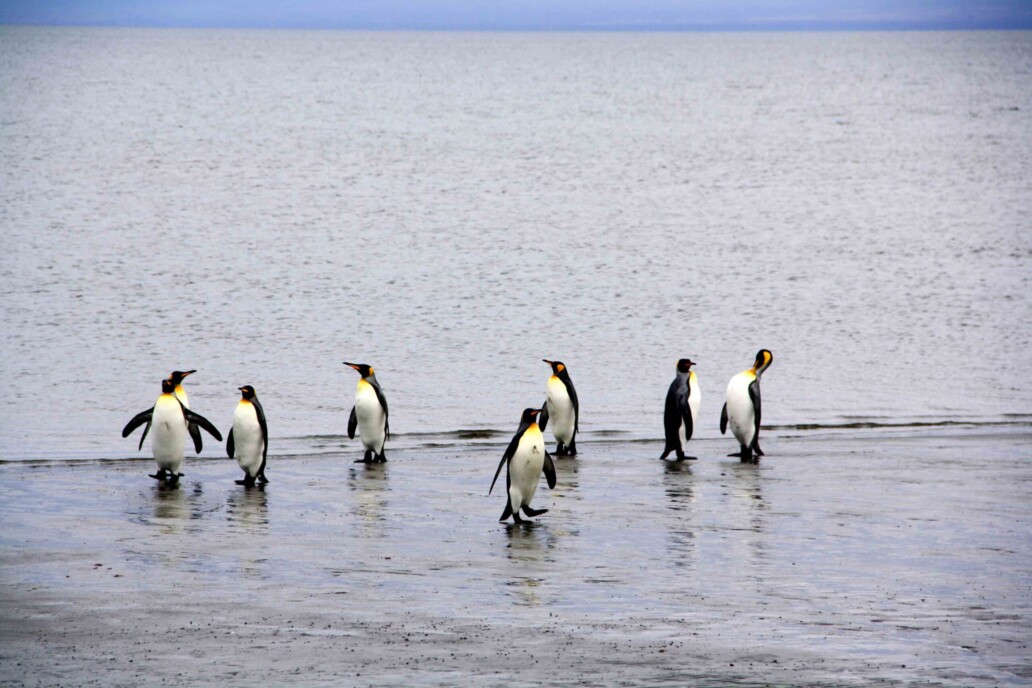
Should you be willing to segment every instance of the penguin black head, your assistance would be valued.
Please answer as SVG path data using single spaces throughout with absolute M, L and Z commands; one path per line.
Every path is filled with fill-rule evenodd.
M 542 359 L 542 361 L 548 363 L 552 368 L 553 374 L 558 375 L 563 372 L 566 368 L 565 364 L 560 361 L 553 361 L 546 359 Z
M 342 363 L 354 369 L 359 372 L 363 379 L 374 375 L 374 371 L 372 367 L 366 364 L 358 364 L 346 362 Z
M 162 394 L 173 394 L 175 389 L 175 385 L 170 379 L 162 380 Z
M 255 391 L 252 386 L 246 385 L 238 388 L 242 394 L 242 399 L 249 400 L 253 399 L 255 396 Z
M 754 364 L 755 371 L 759 374 L 766 370 L 772 362 L 773 358 L 772 353 L 766 349 L 762 349 L 757 352 Z
M 528 425 L 536 422 L 537 415 L 541 413 L 541 408 L 526 408 L 523 412 L 521 418 L 521 424 L 525 424 Z
M 196 372 L 196 370 L 182 371 L 172 371 L 168 379 L 173 383 L 173 387 L 179 386 L 186 377 Z
M 687 358 L 683 358 L 678 360 L 677 365 L 677 371 L 680 373 L 688 373 L 691 367 L 696 363 Z

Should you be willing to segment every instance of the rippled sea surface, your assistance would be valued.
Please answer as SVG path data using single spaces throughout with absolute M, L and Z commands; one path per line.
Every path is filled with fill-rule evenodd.
M 1032 37 L 1029 33 L 755 34 L 394 34 L 6 28 L 0 28 L 0 372 L 0 456 L 4 459 L 132 456 L 135 447 L 117 434 L 131 415 L 153 403 L 170 369 L 199 369 L 186 385 L 197 410 L 219 424 L 229 424 L 239 385 L 256 387 L 279 451 L 310 452 L 322 437 L 343 435 L 356 377 L 341 360 L 372 363 L 391 403 L 396 434 L 513 428 L 523 407 L 541 404 L 548 371 L 541 357 L 566 361 L 584 407 L 583 429 L 660 436 L 662 400 L 678 357 L 697 359 L 703 400 L 699 433 L 715 436 L 724 387 L 765 346 L 776 358 L 764 382 L 765 422 L 782 424 L 958 418 L 990 420 L 1032 411 L 1032 391 L 1024 371 L 1032 328 Z
M 1032 389 L 1025 371 L 1032 345 L 1032 33 L 698 34 L 421 34 L 0 28 L 0 684 L 464 685 L 1032 685 Z M 227 431 L 241 384 L 254 385 L 270 423 L 269 486 L 257 491 L 233 485 L 240 472 L 214 440 L 186 460 L 179 490 L 153 485 L 149 449 L 118 435 L 129 418 L 152 404 L 171 369 L 196 369 L 186 384 L 192 407 Z M 551 511 L 523 529 L 496 524 L 503 502 L 486 487 L 523 408 L 542 404 L 549 370 L 542 357 L 566 362 L 582 408 L 579 458 L 557 460 L 559 484 L 534 500 Z M 725 456 L 735 445 L 718 431 L 725 384 L 764 346 L 775 356 L 763 380 L 765 459 L 756 467 Z M 391 406 L 389 463 L 356 467 L 361 446 L 344 434 L 357 376 L 342 360 L 373 364 Z M 663 399 L 678 357 L 696 359 L 703 400 L 688 463 L 660 463 Z

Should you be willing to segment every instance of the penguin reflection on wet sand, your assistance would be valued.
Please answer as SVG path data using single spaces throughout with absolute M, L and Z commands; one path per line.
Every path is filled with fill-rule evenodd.
M 122 431 L 122 438 L 126 437 L 138 427 L 146 424 L 139 446 L 141 449 L 144 440 L 153 426 L 154 431 L 151 443 L 153 455 L 158 467 L 157 473 L 149 477 L 175 485 L 183 474 L 179 472 L 182 463 L 187 433 L 187 422 L 195 424 L 209 433 L 218 441 L 222 440 L 221 434 L 207 419 L 187 409 L 174 394 L 175 387 L 170 379 L 162 380 L 162 392 L 152 408 L 141 412 L 131 419 Z
M 772 362 L 773 356 L 769 350 L 761 349 L 756 355 L 753 367 L 732 377 L 727 387 L 726 400 L 721 413 L 720 426 L 721 434 L 725 434 L 729 424 L 733 434 L 740 444 L 740 451 L 728 455 L 740 457 L 742 462 L 757 463 L 758 457 L 764 455 L 758 441 L 761 419 L 760 377 Z
M 553 426 L 553 434 L 557 442 L 556 456 L 575 456 L 577 452 L 575 441 L 579 426 L 579 404 L 577 394 L 566 366 L 560 361 L 542 360 L 551 366 L 553 374 L 548 380 L 546 401 L 541 410 L 539 421 L 540 428 L 543 433 L 551 419 Z
M 355 404 L 350 413 L 348 424 L 348 437 L 354 439 L 357 427 L 365 452 L 364 457 L 354 463 L 386 462 L 385 443 L 389 436 L 389 425 L 388 408 L 385 396 L 375 377 L 374 369 L 368 364 L 343 363 L 360 373 L 361 377 L 357 384 Z
M 549 488 L 554 488 L 556 483 L 555 467 L 550 456 L 545 449 L 544 438 L 536 418 L 541 413 L 540 409 L 527 408 L 523 411 L 519 427 L 509 444 L 499 464 L 489 490 L 490 495 L 503 467 L 506 466 L 506 505 L 499 520 L 504 522 L 510 515 L 517 524 L 524 522 L 518 513 L 522 510 L 526 516 L 533 517 L 546 513 L 547 509 L 536 510 L 529 506 L 535 493 L 543 469 Z
M 195 370 L 183 371 L 177 371 L 170 372 L 169 379 L 174 387 L 173 393 L 182 403 L 185 409 L 189 409 L 190 407 L 188 396 L 182 385 L 183 380 L 188 376 L 198 371 Z M 202 450 L 203 446 L 200 430 L 196 424 L 188 422 L 187 428 L 194 445 L 196 454 L 200 454 Z
M 241 398 L 235 409 L 232 427 L 228 434 L 226 447 L 227 455 L 231 458 L 235 458 L 245 474 L 244 479 L 236 480 L 236 484 L 252 486 L 257 482 L 263 484 L 269 483 L 265 475 L 268 443 L 268 432 L 265 414 L 253 388 L 249 385 L 238 388 L 241 392 Z
M 684 452 L 688 441 L 692 438 L 701 398 L 698 382 L 695 372 L 690 370 L 695 363 L 686 357 L 677 361 L 675 378 L 669 386 L 666 398 L 664 413 L 665 447 L 660 459 L 664 461 L 671 451 L 675 451 L 678 462 L 687 459 L 695 460 L 695 457 L 686 457 Z

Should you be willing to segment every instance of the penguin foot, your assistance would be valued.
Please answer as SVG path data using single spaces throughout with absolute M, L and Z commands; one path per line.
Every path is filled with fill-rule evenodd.
M 533 509 L 527 506 L 523 506 L 522 510 L 525 515 L 529 517 L 534 517 L 539 516 L 548 512 L 548 509 Z
M 354 461 L 353 463 L 362 463 L 369 464 L 373 463 L 372 459 L 362 458 Z
M 260 474 L 257 476 L 257 480 L 261 485 L 267 484 L 270 482 L 265 476 L 264 474 Z
M 150 474 L 147 476 L 157 480 L 162 481 L 166 480 L 166 471 L 162 470 L 157 472 L 156 474 Z

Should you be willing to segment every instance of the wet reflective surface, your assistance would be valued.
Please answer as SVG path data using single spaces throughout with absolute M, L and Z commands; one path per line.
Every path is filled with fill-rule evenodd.
M 179 489 L 160 488 L 146 477 L 147 463 L 0 464 L 0 521 L 4 522 L 0 622 L 4 679 L 13 682 L 130 684 L 142 681 L 356 683 L 379 685 L 509 685 L 599 682 L 639 685 L 889 684 L 994 685 L 1030 683 L 1032 472 L 1029 427 L 1004 432 L 990 429 L 872 429 L 801 437 L 773 431 L 763 443 L 769 455 L 756 467 L 725 457 L 727 442 L 694 442 L 698 462 L 666 463 L 655 460 L 662 443 L 585 442 L 579 458 L 556 460 L 558 486 L 540 490 L 534 504 L 551 510 L 524 528 L 496 523 L 502 500 L 485 492 L 502 445 L 397 451 L 386 465 L 353 465 L 349 455 L 302 457 L 271 463 L 265 489 L 236 486 L 237 468 L 231 460 L 191 463 Z

